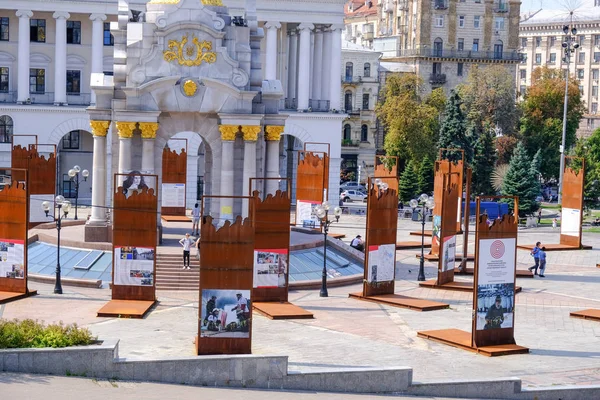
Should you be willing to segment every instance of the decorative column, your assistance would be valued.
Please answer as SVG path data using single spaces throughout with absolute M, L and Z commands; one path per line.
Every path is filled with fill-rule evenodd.
M 309 106 L 309 99 L 310 93 L 309 89 L 310 69 L 310 61 L 311 37 L 310 32 L 315 26 L 311 24 L 303 23 L 298 26 L 300 33 L 300 44 L 298 74 L 298 102 L 297 106 L 299 111 L 307 110 Z
M 276 80 L 277 78 L 276 74 L 277 70 L 277 37 L 278 31 L 281 27 L 281 24 L 278 22 L 267 22 L 264 26 L 266 30 L 266 55 L 265 76 L 265 80 Z
M 21 104 L 26 103 L 30 96 L 29 88 L 30 60 L 30 19 L 33 15 L 33 12 L 29 10 L 18 10 L 15 15 L 19 18 L 18 41 L 18 92 L 17 103 Z
M 331 25 L 331 48 L 330 57 L 331 61 L 330 76 L 330 109 L 339 111 L 341 108 L 340 104 L 341 92 L 341 42 L 342 26 L 338 25 Z
M 238 125 L 220 125 L 219 130 L 221 134 L 222 146 L 221 159 L 222 161 L 221 168 L 220 196 L 233 196 L 234 190 L 234 143 L 239 127 Z M 219 225 L 221 225 L 228 219 L 233 219 L 233 198 L 222 198 L 220 201 L 220 218 Z
M 92 211 L 90 219 L 90 224 L 106 223 L 105 201 L 107 184 L 106 179 L 106 138 L 108 130 L 111 121 L 97 121 L 91 120 L 90 124 L 94 140 L 93 149 L 92 184 Z
M 313 68 L 312 83 L 313 83 L 312 90 L 312 98 L 316 105 L 320 99 L 321 101 L 321 81 L 323 58 L 323 32 L 321 28 L 315 28 L 314 39 L 315 42 L 314 47 Z M 317 109 L 321 109 L 318 106 Z
M 156 136 L 159 125 L 158 123 L 140 122 L 139 124 L 139 128 L 141 132 L 142 142 L 142 151 L 141 174 L 154 174 L 155 170 L 155 164 L 154 149 Z
M 66 82 L 66 67 L 67 51 L 66 22 L 69 17 L 70 19 L 70 14 L 66 12 L 57 12 L 53 13 L 53 17 L 56 21 L 55 44 L 55 55 L 54 66 L 55 70 L 54 89 L 54 105 L 67 105 Z
M 91 69 L 91 73 L 103 73 L 103 53 L 104 37 L 103 39 L 104 31 L 103 26 L 104 22 L 108 17 L 104 14 L 91 14 L 89 18 L 93 22 L 92 31 L 92 48 Z M 96 105 L 96 97 L 95 92 L 92 91 L 91 96 L 91 104 Z
M 297 62 L 298 40 L 298 36 L 295 30 L 291 30 L 290 33 L 289 58 L 288 65 L 288 98 L 289 108 L 294 108 L 294 99 L 297 99 L 296 83 L 297 75 Z
M 132 154 L 131 149 L 131 145 L 133 134 L 133 132 L 136 127 L 136 122 L 116 122 L 116 126 L 119 138 L 119 158 L 118 171 L 120 174 L 129 173 L 131 170 L 131 156 Z M 118 181 L 117 185 L 121 184 Z
M 261 126 L 241 126 L 244 140 L 244 158 L 243 181 L 243 187 L 242 196 L 248 196 L 250 192 L 250 178 L 256 178 L 256 147 L 258 136 L 261 130 Z M 249 211 L 249 204 L 247 199 L 242 199 L 242 216 L 247 218 Z
M 266 151 L 266 178 L 274 178 L 279 177 L 279 157 L 280 139 L 281 135 L 284 131 L 285 126 L 265 126 L 265 138 L 267 142 Z M 266 180 L 266 194 L 274 194 L 279 186 L 277 181 L 273 180 Z
M 332 36 L 331 31 L 327 28 L 323 28 L 323 55 L 322 59 L 321 80 L 321 95 L 320 97 L 322 101 L 330 100 L 330 87 L 329 83 L 331 67 L 331 60 L 329 56 L 331 54 Z

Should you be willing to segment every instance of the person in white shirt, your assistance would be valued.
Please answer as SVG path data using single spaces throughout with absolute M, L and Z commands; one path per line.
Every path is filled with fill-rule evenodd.
M 200 211 L 198 203 L 196 203 L 192 211 L 192 217 L 193 223 L 192 234 L 199 235 L 199 229 Z
M 248 311 L 248 300 L 241 294 L 243 293 L 238 293 L 236 294 L 237 298 L 237 305 L 232 309 L 236 311 L 236 314 L 240 322 L 246 319 L 247 319 Z
M 190 266 L 190 247 L 194 244 L 194 240 L 191 238 L 189 233 L 186 233 L 185 237 L 180 240 L 179 242 L 183 247 L 183 260 L 184 262 L 183 269 L 191 269 Z M 187 260 L 187 265 L 186 263 Z
M 362 252 L 363 250 L 364 252 L 364 243 L 361 238 L 361 235 L 357 235 L 351 242 L 350 246 Z

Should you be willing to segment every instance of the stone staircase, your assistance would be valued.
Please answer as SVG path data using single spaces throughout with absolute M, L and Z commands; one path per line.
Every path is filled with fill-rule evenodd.
M 192 253 L 190 257 L 190 262 L 191 270 L 183 270 L 183 260 L 181 254 L 157 254 L 156 267 L 156 290 L 182 290 L 199 291 L 199 274 L 198 261 L 195 257 L 195 249 L 192 249 Z

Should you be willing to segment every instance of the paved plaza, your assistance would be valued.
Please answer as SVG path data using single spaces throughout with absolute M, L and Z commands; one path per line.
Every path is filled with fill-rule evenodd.
M 254 314 L 252 354 L 288 355 L 290 370 L 310 371 L 344 368 L 406 366 L 414 368 L 414 382 L 516 377 L 523 379 L 523 387 L 549 387 L 555 385 L 587 385 L 600 383 L 600 323 L 571 318 L 568 312 L 589 308 L 600 308 L 600 267 L 600 234 L 583 233 L 584 243 L 594 246 L 593 250 L 549 252 L 546 278 L 517 278 L 517 284 L 523 287 L 523 291 L 516 295 L 515 334 L 517 344 L 531 348 L 530 354 L 489 358 L 417 337 L 417 331 L 452 328 L 471 330 L 472 294 L 459 292 L 419 288 L 417 281 L 418 261 L 415 250 L 397 251 L 396 293 L 449 303 L 451 309 L 422 313 L 347 298 L 349 293 L 361 291 L 360 285 L 356 285 L 329 289 L 329 298 L 320 298 L 318 290 L 290 292 L 290 301 L 314 313 L 314 320 L 276 321 Z M 64 295 L 53 295 L 51 285 L 30 282 L 30 288 L 39 290 L 38 296 L 0 306 L 0 318 L 32 318 L 49 322 L 74 322 L 90 328 L 99 339 L 120 338 L 119 355 L 131 359 L 155 359 L 193 355 L 198 315 L 198 292 L 158 291 L 160 304 L 143 320 L 108 318 L 96 318 L 96 312 L 111 297 L 108 289 L 64 287 Z M 520 231 L 519 243 L 559 243 L 559 233 L 548 227 Z M 344 216 L 339 223 L 332 225 L 331 233 L 345 233 L 347 242 L 357 234 L 364 234 L 364 216 Z M 409 232 L 421 228 L 413 221 L 400 220 L 397 240 L 408 240 Z M 533 262 L 527 251 L 518 250 L 518 268 L 525 268 Z M 436 264 L 426 262 L 426 277 L 435 278 Z M 173 227 L 175 235 L 187 227 Z M 471 277 L 457 277 L 456 280 L 471 280 Z M 472 234 L 469 253 L 473 252 Z

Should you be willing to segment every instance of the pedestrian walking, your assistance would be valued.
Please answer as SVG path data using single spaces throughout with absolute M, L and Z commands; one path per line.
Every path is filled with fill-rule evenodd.
M 557 227 L 557 220 L 555 217 L 552 222 L 552 229 L 556 229 Z
M 539 252 L 540 272 L 539 277 L 543 278 L 545 277 L 546 261 L 546 248 L 544 247 L 542 247 Z
M 538 275 L 539 261 L 539 254 L 540 250 L 541 242 L 537 242 L 533 248 L 530 253 L 534 258 L 534 266 L 527 268 L 530 272 L 535 269 L 534 275 Z
M 200 211 L 198 203 L 196 203 L 192 211 L 192 219 L 193 221 L 192 234 L 197 235 L 199 235 L 199 227 Z
M 183 269 L 191 269 L 190 266 L 190 249 L 191 247 L 194 243 L 193 239 L 190 238 L 190 234 L 186 233 L 184 238 L 182 238 L 179 242 L 183 247 Z
M 541 207 L 538 212 L 538 223 L 539 225 L 541 223 L 542 213 Z

